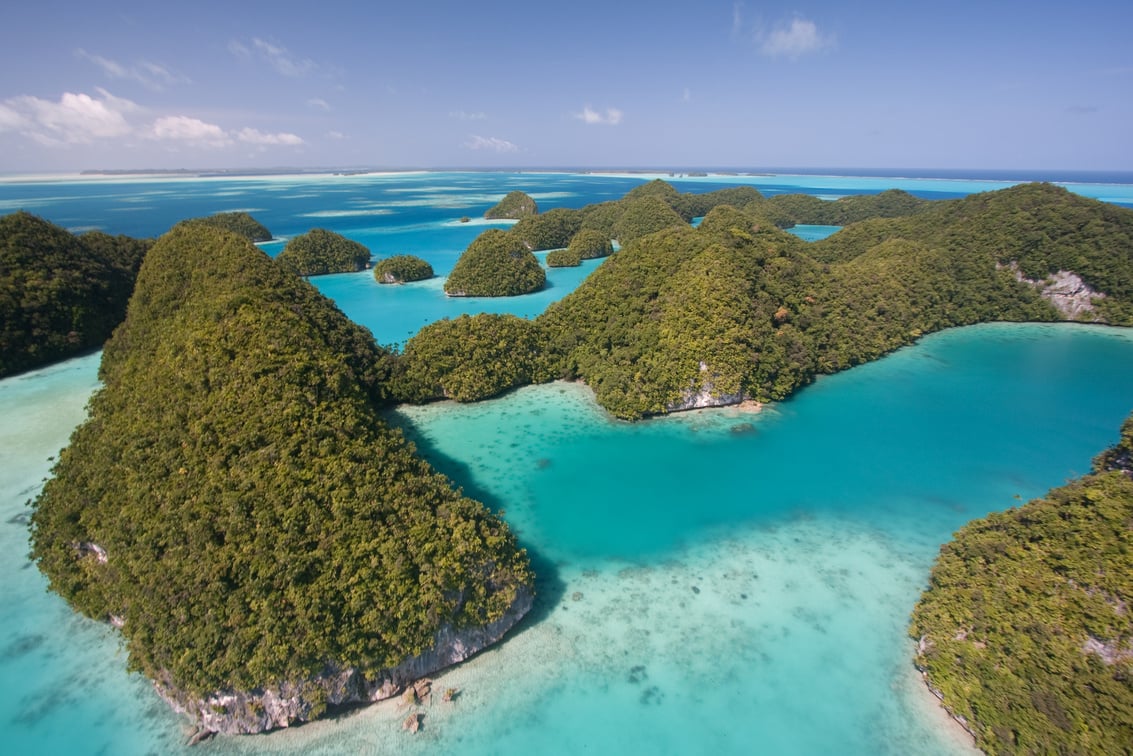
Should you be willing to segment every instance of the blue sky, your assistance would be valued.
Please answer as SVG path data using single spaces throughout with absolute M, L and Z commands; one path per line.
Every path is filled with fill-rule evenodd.
M 815 167 L 1133 170 L 1133 2 L 813 2 L 578 0 L 567 2 L 434 1 L 312 2 L 53 2 L 10 3 L 0 28 L 0 172 L 162 167 Z

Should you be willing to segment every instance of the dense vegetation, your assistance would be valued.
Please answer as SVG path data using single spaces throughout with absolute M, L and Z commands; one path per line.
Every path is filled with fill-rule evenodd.
M 1057 271 L 1074 271 L 1097 293 L 1093 308 L 1080 318 L 1133 326 L 1133 213 L 1047 184 L 1023 185 L 953 201 L 926 202 L 896 191 L 829 202 L 779 197 L 767 200 L 748 187 L 684 196 L 663 181 L 638 186 L 622 200 L 563 211 L 554 229 L 580 228 L 572 238 L 605 245 L 617 237 L 624 247 L 579 287 L 540 316 L 538 333 L 549 362 L 562 377 L 584 379 L 610 413 L 629 419 L 707 404 L 782 399 L 817 376 L 869 361 L 937 329 L 995 320 L 1040 321 L 1064 317 L 1025 277 L 1038 281 Z M 531 225 L 520 235 L 521 223 L 509 231 L 492 230 L 475 241 L 457 267 L 475 266 L 501 290 L 512 274 L 507 266 L 532 245 Z M 811 245 L 780 229 L 796 222 L 848 222 L 841 232 Z M 466 271 L 454 271 L 445 290 L 461 293 Z M 432 332 L 421 333 L 417 347 L 423 354 Z M 686 220 L 704 211 L 703 220 L 695 231 Z
M 402 370 L 396 390 L 400 399 L 417 402 L 443 398 L 466 402 L 489 398 L 514 387 L 552 380 L 556 374 L 545 352 L 539 326 L 532 322 L 512 315 L 479 314 L 474 316 L 463 315 L 454 320 L 445 319 L 426 326 L 407 343 L 402 359 Z
M 448 296 L 511 296 L 529 293 L 541 289 L 545 283 L 545 273 L 536 258 L 517 235 L 498 229 L 489 229 L 478 236 L 469 246 L 458 260 L 446 281 L 444 288 Z
M 512 227 L 511 233 L 521 238 L 528 249 L 535 251 L 566 247 L 581 227 L 583 216 L 580 211 L 564 208 L 555 208 L 544 213 L 525 217 Z
M 138 268 L 151 242 L 94 231 L 77 236 L 38 217 L 22 211 L 0 218 L 0 377 L 38 367 L 100 347 L 124 317 Z
M 1127 754 L 1133 742 L 1133 594 L 1133 551 L 1130 547 L 1130 529 L 1133 522 L 1133 416 L 1124 425 L 1120 444 L 1097 459 L 1094 472 L 1023 506 L 967 524 L 944 546 L 932 571 L 929 586 L 913 613 L 910 633 L 921 640 L 917 663 L 950 711 L 962 718 L 982 749 L 989 754 Z
M 581 265 L 582 258 L 580 253 L 576 250 L 568 248 L 566 249 L 558 249 L 548 252 L 546 259 L 546 263 L 548 267 L 576 267 Z
M 501 520 L 454 490 L 378 415 L 394 366 L 391 357 L 307 283 L 280 268 L 247 241 L 233 234 L 188 223 L 163 236 L 146 256 L 125 321 L 105 348 L 101 374 L 103 383 L 35 505 L 32 521 L 32 554 L 54 590 L 87 616 L 119 622 L 132 668 L 196 695 L 215 690 L 245 690 L 282 681 L 311 679 L 331 664 L 372 673 L 431 647 L 441 626 L 479 625 L 500 617 L 531 576 L 526 558 Z
M 930 206 L 931 202 L 921 199 L 901 190 L 894 189 L 875 194 L 845 196 L 833 201 L 826 201 L 810 195 L 798 194 L 777 195 L 766 200 L 759 205 L 758 212 L 764 217 L 785 228 L 798 224 L 837 225 L 842 226 L 873 218 L 892 218 L 912 215 Z
M 428 262 L 418 257 L 411 255 L 396 255 L 377 262 L 374 269 L 374 277 L 379 283 L 388 284 L 412 282 L 428 279 L 434 277 L 434 271 Z
M 613 253 L 613 246 L 610 238 L 593 229 L 586 229 L 578 232 L 570 241 L 568 249 L 579 256 L 580 260 L 605 257 Z
M 203 223 L 210 226 L 230 231 L 244 237 L 253 242 L 270 241 L 273 237 L 271 232 L 263 225 L 246 212 L 223 212 L 208 216 L 191 219 L 185 222 Z
M 371 255 L 370 250 L 363 245 L 332 231 L 316 228 L 291 239 L 276 259 L 279 265 L 301 276 L 307 276 L 361 271 L 368 266 Z
M 907 217 L 865 220 L 809 247 L 759 214 L 765 202 L 749 203 L 744 211 L 721 205 L 707 214 L 698 230 L 675 226 L 630 242 L 570 295 L 551 307 L 540 319 L 564 375 L 584 378 L 605 408 L 628 419 L 688 406 L 696 397 L 780 399 L 821 373 L 836 371 L 877 357 L 934 330 L 992 320 L 1057 320 L 1060 314 L 1029 285 L 1017 281 L 1007 262 L 1041 275 L 1061 269 L 1074 270 L 1105 296 L 1090 317 L 1117 324 L 1133 324 L 1133 212 L 1081 197 L 1049 185 L 1026 185 L 961 200 L 936 203 Z M 660 191 L 635 201 L 660 201 Z
M 510 192 L 496 205 L 485 212 L 485 219 L 519 219 L 524 217 L 538 214 L 538 207 L 533 198 L 521 191 L 516 190 Z

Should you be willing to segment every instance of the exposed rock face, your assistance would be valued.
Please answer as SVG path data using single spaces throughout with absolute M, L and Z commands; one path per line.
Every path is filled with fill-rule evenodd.
M 727 406 L 739 404 L 744 401 L 745 397 L 742 393 L 727 393 L 719 394 L 715 393 L 715 387 L 710 375 L 708 366 L 703 360 L 700 364 L 701 379 L 699 388 L 693 387 L 684 391 L 679 401 L 666 404 L 666 411 L 673 412 L 696 409 Z
M 428 675 L 464 660 L 501 639 L 532 607 L 533 593 L 520 584 L 515 601 L 500 619 L 486 626 L 458 630 L 446 625 L 439 632 L 432 648 L 368 679 L 358 670 L 329 665 L 323 674 L 313 679 L 301 681 L 287 681 L 267 688 L 248 691 L 217 691 L 203 698 L 195 698 L 159 680 L 154 683 L 158 694 L 176 710 L 194 719 L 199 731 L 227 734 L 249 734 L 263 732 L 311 720 L 321 713 L 323 704 L 329 707 L 379 701 L 396 695 L 406 686 Z
M 1096 318 L 1084 317 L 1093 313 L 1095 300 L 1106 297 L 1104 293 L 1096 291 L 1086 284 L 1080 276 L 1070 271 L 1059 271 L 1043 280 L 1027 279 L 1019 269 L 1017 263 L 1013 262 L 1008 266 L 1013 272 L 1017 280 L 1037 288 L 1041 296 L 1046 299 L 1068 320 L 1096 320 Z

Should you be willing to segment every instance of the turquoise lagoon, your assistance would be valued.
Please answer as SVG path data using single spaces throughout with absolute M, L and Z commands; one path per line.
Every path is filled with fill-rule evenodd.
M 1088 470 L 1091 457 L 1116 439 L 1119 423 L 1133 408 L 1133 331 L 1079 326 L 993 324 L 935 334 L 880 361 L 821 379 L 789 400 L 749 415 L 733 409 L 702 411 L 635 424 L 610 420 L 582 385 L 558 383 L 524 389 L 497 400 L 465 406 L 443 403 L 389 413 L 432 461 L 471 494 L 502 511 L 532 555 L 540 575 L 538 605 L 507 641 L 441 676 L 436 686 L 461 688 L 457 703 L 425 706 L 424 730 L 413 737 L 399 731 L 405 711 L 392 701 L 268 736 L 216 739 L 194 749 L 201 753 L 599 753 L 952 754 L 970 749 L 924 691 L 912 669 L 905 623 L 939 547 L 955 529 L 974 517 L 1015 505 Z M 168 753 L 183 749 L 185 727 L 138 676 L 129 676 L 113 630 L 73 615 L 27 561 L 26 510 L 96 384 L 97 354 L 0 382 L 0 554 L 6 609 L 0 620 L 0 717 L 6 753 Z M 381 288 L 361 274 L 321 278 L 317 284 L 385 343 L 402 340 L 415 321 L 445 316 L 429 284 Z M 484 181 L 508 185 L 499 175 L 478 175 L 446 195 L 448 175 L 421 174 L 411 180 L 434 197 L 478 193 L 485 208 L 494 200 Z M 456 240 L 445 221 L 416 219 L 420 230 L 399 232 L 440 261 Z M 583 204 L 599 177 L 543 177 L 537 186 Z M 578 283 L 568 278 L 544 299 L 460 303 L 469 312 L 490 304 L 531 316 Z M 59 204 L 76 216 L 89 212 L 78 199 Z

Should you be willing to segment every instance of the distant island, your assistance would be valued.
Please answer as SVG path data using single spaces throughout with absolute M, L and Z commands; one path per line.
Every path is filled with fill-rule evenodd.
M 238 212 L 225 212 L 203 217 L 190 219 L 181 223 L 199 223 L 233 232 L 244 237 L 253 242 L 264 242 L 272 240 L 273 236 L 270 230 L 246 212 L 236 211 Z
M 428 262 L 414 255 L 396 255 L 378 261 L 374 268 L 374 277 L 379 283 L 388 284 L 405 283 L 429 279 L 434 276 L 434 270 Z
M 446 295 L 457 297 L 473 296 L 490 297 L 513 296 L 530 293 L 540 289 L 545 285 L 546 275 L 534 255 L 523 244 L 519 237 L 499 229 L 489 229 L 476 238 L 460 257 L 445 282 L 444 288 Z
M 518 219 L 528 216 L 537 215 L 539 211 L 536 202 L 526 193 L 517 190 L 510 192 L 496 205 L 486 211 L 484 217 L 488 219 Z
M 279 265 L 301 276 L 323 275 L 335 273 L 357 272 L 363 270 L 370 264 L 371 252 L 367 247 L 336 232 L 320 228 L 315 228 L 290 240 L 275 260 Z

